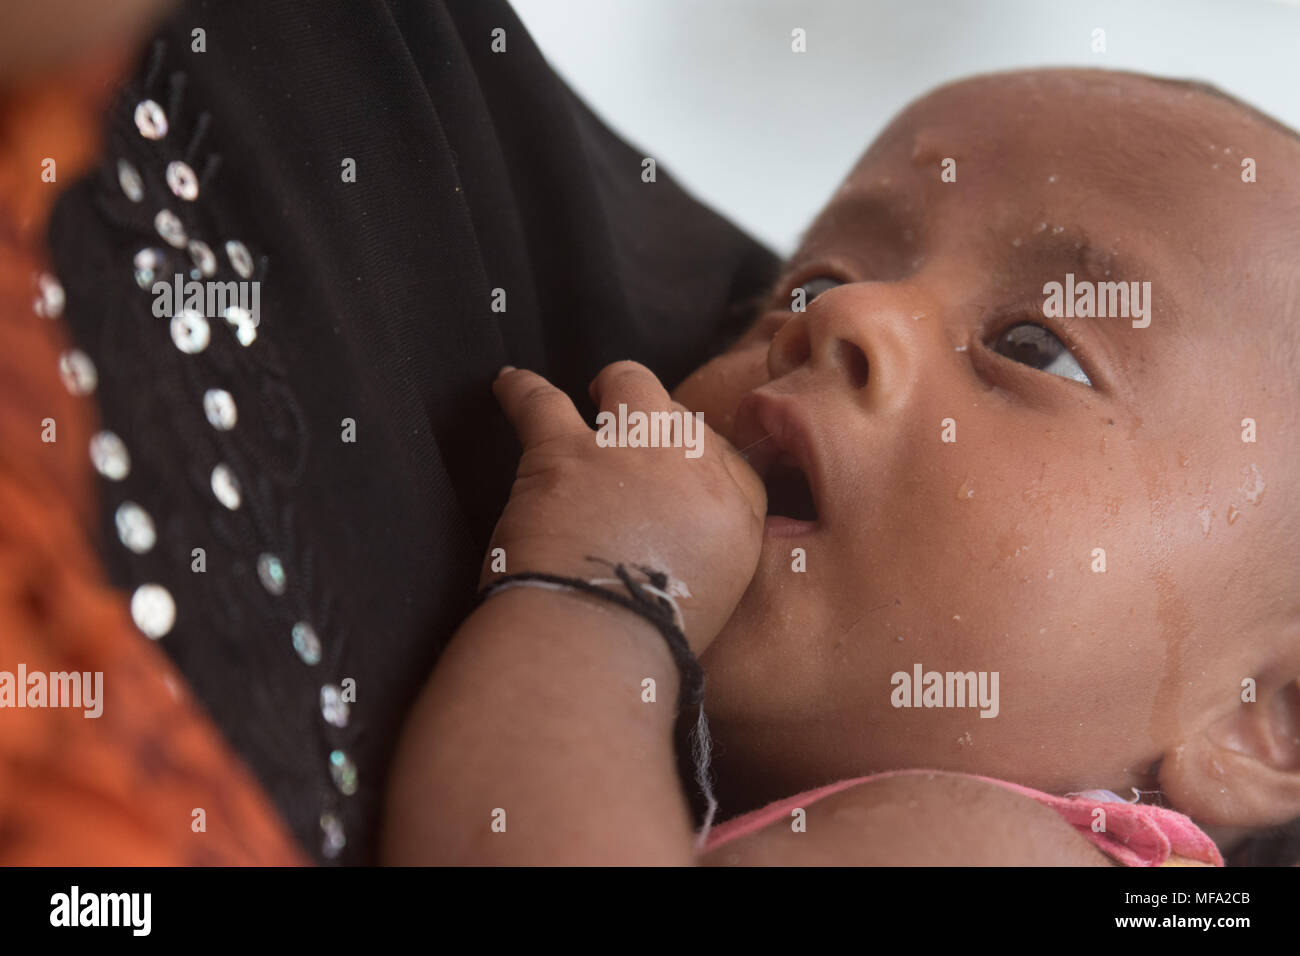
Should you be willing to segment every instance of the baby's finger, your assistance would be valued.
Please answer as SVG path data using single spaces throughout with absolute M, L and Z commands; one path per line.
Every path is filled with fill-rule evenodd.
M 709 440 L 716 442 L 719 447 L 723 464 L 733 481 L 742 492 L 757 518 L 761 521 L 765 518 L 767 511 L 766 488 L 762 479 L 749 463 L 725 437 L 710 429 L 708 433 Z
M 589 430 L 569 397 L 541 376 L 530 371 L 507 367 L 501 371 L 493 384 L 493 391 L 524 446 L 533 446 L 549 440 Z
M 589 394 L 600 410 L 616 412 L 619 403 L 626 404 L 630 410 L 639 410 L 648 412 L 668 410 L 671 406 L 671 400 L 667 392 L 654 374 L 647 368 L 639 363 L 631 361 L 619 361 L 606 366 L 591 383 Z
M 718 454 L 731 479 L 741 492 L 760 522 L 765 517 L 767 510 L 766 488 L 760 476 L 740 454 L 730 441 L 702 422 L 695 432 L 705 442 L 714 445 L 714 450 L 706 450 L 706 454 Z M 675 399 L 672 403 L 672 410 L 681 414 L 683 418 L 697 414 Z

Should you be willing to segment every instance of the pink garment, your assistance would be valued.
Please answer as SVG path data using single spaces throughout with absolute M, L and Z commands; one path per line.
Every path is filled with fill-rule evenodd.
M 1054 810 L 1106 855 L 1125 866 L 1225 865 L 1216 844 L 1187 816 L 1165 808 L 1082 796 L 1062 797 L 996 779 L 973 775 L 961 775 L 996 785 L 1031 798 Z M 710 851 L 730 841 L 754 832 L 778 820 L 787 819 L 794 808 L 805 807 L 818 800 L 862 783 L 906 775 L 936 773 L 928 770 L 901 770 L 845 780 L 783 799 L 713 827 L 704 849 Z M 1098 806 L 1105 810 L 1105 832 L 1093 832 L 1093 812 Z

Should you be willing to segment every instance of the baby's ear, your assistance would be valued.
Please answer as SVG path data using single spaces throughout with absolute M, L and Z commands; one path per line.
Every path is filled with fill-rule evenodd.
M 1253 686 L 1242 687 L 1242 701 L 1227 715 L 1175 746 L 1163 759 L 1158 780 L 1172 806 L 1203 824 L 1264 828 L 1300 818 L 1300 679 L 1293 678 L 1281 683 L 1259 681 L 1259 698 L 1251 701 Z

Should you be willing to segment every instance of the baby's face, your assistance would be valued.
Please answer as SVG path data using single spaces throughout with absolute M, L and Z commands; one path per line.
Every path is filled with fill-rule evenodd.
M 759 571 L 731 622 L 703 658 L 722 781 L 761 799 L 840 777 L 907 765 L 977 772 L 1051 790 L 1153 788 L 1153 767 L 1200 734 L 1233 742 L 1244 677 L 1257 680 L 1260 698 L 1297 680 L 1295 368 L 1280 355 L 1279 314 L 1295 307 L 1296 144 L 1219 98 L 1137 78 L 1063 70 L 977 79 L 944 89 L 907 109 L 872 146 L 809 230 L 753 330 L 729 352 L 698 371 L 675 394 L 742 449 L 771 433 L 747 454 L 769 481 L 770 511 L 815 521 L 769 519 Z M 997 716 L 981 717 L 981 707 L 899 707 L 895 672 L 913 673 L 998 672 Z M 1070 280 L 1077 299 L 1085 283 L 1138 283 L 1126 316 L 1046 318 L 1044 284 Z M 791 313 L 792 290 L 804 287 L 807 311 Z M 1258 182 L 1242 182 L 1244 158 L 1254 159 Z M 1245 418 L 1254 419 L 1257 442 L 1242 442 Z

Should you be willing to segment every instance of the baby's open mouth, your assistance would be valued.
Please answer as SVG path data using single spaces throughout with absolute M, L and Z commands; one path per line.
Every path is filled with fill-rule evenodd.
M 818 510 L 816 461 L 806 417 L 789 397 L 778 397 L 757 392 L 749 393 L 737 409 L 738 433 L 742 436 L 758 434 L 764 436 L 747 446 L 747 459 L 764 482 L 768 501 L 765 535 L 776 537 L 793 537 L 813 532 L 819 527 L 823 517 Z
M 769 519 L 776 517 L 792 519 L 798 522 L 810 524 L 816 522 L 818 517 L 815 502 L 809 481 L 803 471 L 791 456 L 784 455 L 769 466 L 763 477 L 767 492 Z

